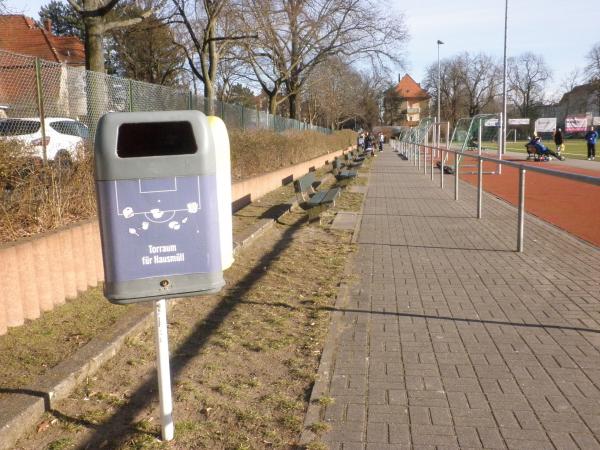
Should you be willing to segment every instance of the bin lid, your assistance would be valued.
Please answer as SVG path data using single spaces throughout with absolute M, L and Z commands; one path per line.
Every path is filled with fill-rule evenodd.
M 95 156 L 96 180 L 110 180 L 180 176 L 211 175 L 216 173 L 215 149 L 207 118 L 201 111 L 182 110 L 178 111 L 128 112 L 110 112 L 100 118 L 96 132 L 95 147 Z

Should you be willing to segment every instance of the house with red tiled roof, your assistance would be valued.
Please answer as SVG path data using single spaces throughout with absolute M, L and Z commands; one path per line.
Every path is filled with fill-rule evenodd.
M 406 74 L 399 81 L 397 85 L 387 91 L 384 98 L 384 112 L 385 122 L 390 125 L 411 126 L 417 125 L 420 119 L 429 115 L 429 104 L 431 97 L 410 75 Z
M 38 26 L 34 20 L 24 15 L 1 15 L 0 23 L 0 105 L 7 105 L 7 114 L 14 116 L 37 113 L 37 90 L 35 58 L 41 59 L 41 81 L 39 85 L 43 93 L 44 105 L 47 115 L 75 115 L 84 113 L 85 109 L 81 102 L 81 94 L 76 98 L 71 91 L 82 89 L 82 83 L 84 78 L 85 58 L 84 44 L 79 38 L 71 36 L 66 37 L 54 35 L 51 30 L 51 23 L 48 19 L 42 27 Z

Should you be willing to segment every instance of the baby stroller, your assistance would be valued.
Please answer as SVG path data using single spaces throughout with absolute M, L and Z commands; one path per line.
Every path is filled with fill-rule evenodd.
M 539 162 L 547 161 L 551 160 L 553 157 L 559 160 L 563 161 L 567 158 L 554 152 L 541 143 L 540 137 L 534 137 L 529 143 L 525 144 L 526 150 L 528 154 L 527 160 L 541 161 Z

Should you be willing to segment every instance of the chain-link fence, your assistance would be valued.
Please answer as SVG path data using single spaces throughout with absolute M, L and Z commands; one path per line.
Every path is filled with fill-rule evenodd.
M 182 87 L 168 87 L 87 71 L 80 67 L 73 67 L 0 50 L 0 139 L 16 140 L 32 148 L 44 159 L 53 159 L 62 152 L 70 153 L 79 143 L 92 142 L 98 120 L 104 113 L 112 111 L 143 111 L 197 109 L 208 114 L 211 109 L 206 97 L 196 95 Z M 214 100 L 212 114 L 221 117 L 229 129 L 269 129 L 279 132 L 291 129 L 300 130 L 313 130 L 330 134 L 330 129 L 315 126 L 296 120 L 273 115 L 267 112 Z

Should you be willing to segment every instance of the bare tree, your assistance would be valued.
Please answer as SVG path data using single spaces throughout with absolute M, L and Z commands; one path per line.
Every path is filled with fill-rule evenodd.
M 337 129 L 351 118 L 360 116 L 359 103 L 361 99 L 361 88 L 364 81 L 360 74 L 352 69 L 349 65 L 339 58 L 331 58 L 316 67 L 309 77 L 305 85 L 303 97 L 305 109 L 309 115 L 302 114 L 312 122 L 319 119 L 333 129 Z
M 446 119 L 452 124 L 456 124 L 459 118 L 463 117 L 468 114 L 467 107 L 466 96 L 464 90 L 464 72 L 458 57 L 445 59 L 440 62 L 440 84 L 438 93 L 438 70 L 437 63 L 431 64 L 427 69 L 423 87 L 429 92 L 433 94 L 432 101 L 437 104 L 437 96 L 440 95 L 440 102 L 441 116 Z
M 565 93 L 560 101 L 561 104 L 564 104 L 564 116 L 569 115 L 571 107 L 572 99 L 571 97 L 573 89 L 580 83 L 581 76 L 581 72 L 579 68 L 575 68 L 564 77 L 561 81 L 561 87 Z
M 114 30 L 110 33 L 111 37 L 109 47 L 110 53 L 115 55 L 112 60 L 118 75 L 155 84 L 168 85 L 177 84 L 186 62 L 183 52 L 180 47 L 173 43 L 173 39 L 170 28 L 154 12 L 140 24 Z M 123 14 L 128 17 L 135 17 L 145 10 L 156 11 L 163 6 L 164 0 L 125 0 Z
M 591 84 L 596 96 L 596 105 L 598 109 L 598 113 L 600 114 L 600 42 L 598 42 L 591 49 L 586 56 L 587 62 L 585 69 L 585 73 L 588 80 Z
M 184 32 L 179 33 L 177 42 L 185 52 L 191 69 L 195 76 L 202 81 L 204 88 L 204 93 L 207 103 L 207 109 L 210 114 L 214 113 L 215 86 L 218 70 L 221 59 L 231 48 L 233 42 L 252 38 L 256 35 L 240 33 L 236 25 L 232 12 L 233 0 L 171 0 L 174 9 L 171 22 L 179 24 L 183 27 Z
M 391 83 L 388 71 L 381 67 L 374 66 L 370 72 L 361 73 L 362 82 L 358 89 L 357 95 L 358 99 L 358 113 L 357 115 L 360 120 L 362 126 L 368 129 L 372 129 L 376 125 L 383 123 L 383 102 L 386 89 Z
M 511 101 L 522 117 L 534 117 L 537 106 L 543 104 L 544 98 L 544 90 L 546 82 L 550 80 L 551 76 L 551 72 L 544 60 L 543 56 L 527 52 L 517 57 L 509 58 L 508 63 L 508 94 Z
M 469 117 L 482 113 L 485 108 L 493 102 L 498 93 L 501 80 L 500 75 L 500 67 L 491 56 L 482 53 L 472 56 L 466 52 L 458 57 L 455 66 L 459 72 L 462 84 L 462 90 L 464 94 L 464 99 L 467 106 L 467 113 Z
M 370 0 L 243 0 L 245 16 L 243 20 L 247 28 L 257 30 L 260 36 L 255 45 L 248 49 L 248 60 L 252 65 L 259 82 L 272 101 L 271 107 L 275 106 L 280 88 L 283 88 L 283 97 L 288 99 L 290 117 L 295 118 L 299 115 L 297 98 L 314 68 L 332 56 L 340 55 L 351 61 L 367 57 L 380 64 L 386 61 L 400 62 L 402 46 L 408 37 L 402 16 L 394 17 L 381 3 Z
M 140 12 L 139 16 L 121 20 L 117 19 L 109 19 L 108 15 L 120 0 L 67 0 L 73 8 L 83 19 L 85 30 L 86 69 L 100 73 L 105 71 L 104 60 L 104 51 L 103 38 L 105 33 L 114 29 L 130 26 L 139 23 L 153 12 L 150 10 Z

